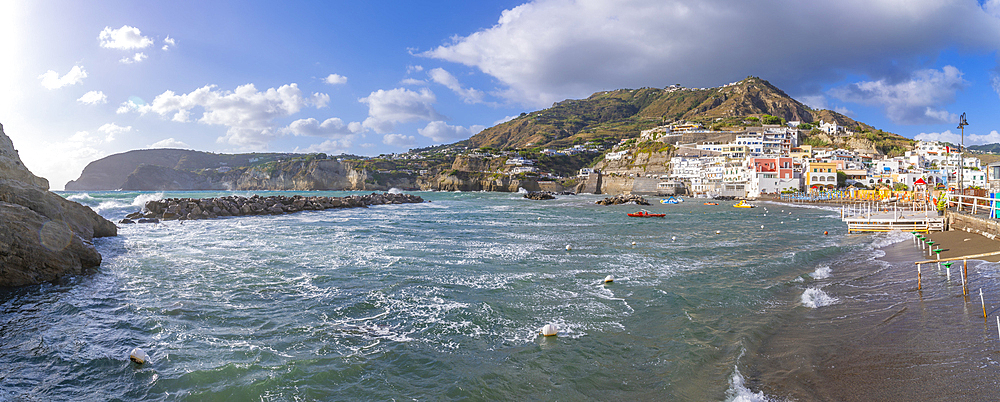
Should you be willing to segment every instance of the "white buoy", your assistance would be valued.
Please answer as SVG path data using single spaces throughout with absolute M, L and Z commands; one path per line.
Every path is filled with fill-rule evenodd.
M 721 230 L 718 230 L 714 233 L 718 234 L 721 234 Z
M 543 336 L 556 336 L 558 332 L 558 327 L 554 324 L 546 324 L 546 325 L 542 327 L 541 332 Z
M 572 246 L 568 244 L 567 244 L 565 248 L 566 248 L 567 252 L 568 251 L 572 250 Z
M 610 283 L 614 281 L 614 279 L 613 275 L 607 275 L 603 282 L 606 283 Z
M 632 246 L 635 246 L 636 244 L 635 240 L 634 242 L 633 240 L 631 243 Z
M 130 354 L 130 360 L 138 364 L 143 364 L 149 360 L 148 356 L 140 347 L 135 347 Z
M 764 225 L 761 225 L 760 228 L 763 229 L 764 229 Z
M 676 241 L 676 236 L 672 236 L 671 239 L 672 241 Z

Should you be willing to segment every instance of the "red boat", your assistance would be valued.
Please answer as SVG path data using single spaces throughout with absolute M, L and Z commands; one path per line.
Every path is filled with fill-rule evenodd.
M 665 214 L 658 214 L 650 213 L 645 210 L 643 210 L 635 213 L 628 213 L 626 214 L 630 217 L 665 217 Z

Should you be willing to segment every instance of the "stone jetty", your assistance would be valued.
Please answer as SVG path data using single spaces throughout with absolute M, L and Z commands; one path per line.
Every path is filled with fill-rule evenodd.
M 596 204 L 605 205 L 615 205 L 626 204 L 631 202 L 640 205 L 650 205 L 648 201 L 644 198 L 640 196 L 636 195 L 628 194 L 623 194 L 603 199 L 595 202 Z
M 324 210 L 334 208 L 363 208 L 373 205 L 416 203 L 425 202 L 421 197 L 407 194 L 379 193 L 341 197 L 304 196 L 300 195 L 290 196 L 270 196 L 264 197 L 256 195 L 250 197 L 234 196 L 198 199 L 190 198 L 171 198 L 146 202 L 143 210 L 128 215 L 119 223 L 134 223 L 126 221 L 137 220 L 144 222 L 155 222 L 159 220 L 185 220 L 208 219 L 231 216 L 276 215 L 313 210 Z

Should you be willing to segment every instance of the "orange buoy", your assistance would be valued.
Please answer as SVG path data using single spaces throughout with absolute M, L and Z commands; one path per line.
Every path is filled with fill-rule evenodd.
M 828 235 L 828 231 L 824 231 L 824 235 Z

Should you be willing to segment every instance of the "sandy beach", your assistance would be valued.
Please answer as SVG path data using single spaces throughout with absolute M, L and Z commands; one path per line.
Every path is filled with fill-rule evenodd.
M 929 238 L 936 243 L 934 247 L 939 247 L 943 250 L 941 253 L 941 258 L 951 258 L 1000 251 L 1000 241 L 992 240 L 980 234 L 961 231 L 954 230 L 943 232 L 932 232 L 926 235 Z M 975 258 L 976 260 L 980 260 L 994 262 L 1000 262 L 1000 255 L 994 255 L 994 256 Z

